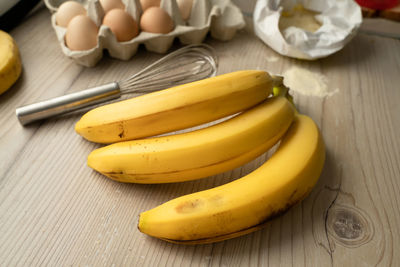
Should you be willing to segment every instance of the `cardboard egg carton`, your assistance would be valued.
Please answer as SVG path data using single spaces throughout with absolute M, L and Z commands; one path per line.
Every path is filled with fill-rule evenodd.
M 51 18 L 51 22 L 56 34 L 64 54 L 72 59 L 79 64 L 90 67 L 95 65 L 102 58 L 104 50 L 107 50 L 110 56 L 122 60 L 127 60 L 134 56 L 140 44 L 144 44 L 145 48 L 149 51 L 159 53 L 166 53 L 171 46 L 176 37 L 183 44 L 190 44 L 201 43 L 205 38 L 209 31 L 212 37 L 219 40 L 226 41 L 233 38 L 237 30 L 243 28 L 245 24 L 241 11 L 229 0 L 193 0 L 193 4 L 190 17 L 187 21 L 183 20 L 179 9 L 176 0 L 161 0 L 160 7 L 164 9 L 171 17 L 174 21 L 175 27 L 172 32 L 165 34 L 157 34 L 140 31 L 138 36 L 127 42 L 119 42 L 111 31 L 109 27 L 101 24 L 104 16 L 104 12 L 99 0 L 87 0 L 77 1 L 82 3 L 86 9 L 88 15 L 96 24 L 99 28 L 97 46 L 89 50 L 81 51 L 73 51 L 68 48 L 65 43 L 66 28 L 56 25 L 55 15 L 57 8 L 65 1 L 57 0 L 45 0 L 46 7 L 53 13 Z M 143 12 L 139 0 L 122 0 L 126 7 L 125 10 L 139 23 L 142 12 Z

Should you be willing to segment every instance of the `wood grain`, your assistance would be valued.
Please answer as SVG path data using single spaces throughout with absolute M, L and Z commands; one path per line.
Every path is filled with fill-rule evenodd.
M 321 128 L 327 147 L 327 159 L 322 176 L 310 196 L 284 214 L 270 221 L 263 230 L 238 238 L 214 244 L 191 246 L 170 244 L 141 234 L 136 227 L 139 213 L 177 196 L 217 186 L 238 178 L 254 169 L 265 161 L 265 155 L 233 171 L 196 181 L 162 185 L 133 185 L 114 182 L 86 167 L 86 156 L 98 145 L 87 142 L 74 133 L 73 127 L 79 115 L 49 120 L 26 127 L 20 126 L 14 114 L 16 107 L 126 77 L 161 56 L 141 50 L 131 61 L 123 62 L 106 57 L 94 68 L 85 68 L 77 65 L 63 55 L 50 24 L 50 13 L 44 8 L 39 8 L 20 26 L 11 32 L 20 48 L 24 66 L 23 75 L 12 89 L 0 97 L 0 187 L 0 266 L 257 266 L 400 266 L 400 230 L 400 142 L 398 136 L 400 129 L 400 74 L 400 41 L 360 34 L 341 51 L 325 59 L 310 62 L 281 57 L 248 32 L 240 32 L 231 42 L 219 42 L 212 39 L 206 39 L 217 51 L 220 61 L 219 74 L 242 69 L 264 69 L 274 73 L 282 73 L 294 65 L 327 76 L 329 88 L 338 88 L 338 93 L 326 98 L 320 98 L 294 94 L 295 103 L 300 111 L 312 117 Z

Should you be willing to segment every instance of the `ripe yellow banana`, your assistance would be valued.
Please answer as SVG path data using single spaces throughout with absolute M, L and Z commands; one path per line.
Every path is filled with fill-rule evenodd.
M 14 84 L 21 74 L 22 66 L 19 51 L 17 45 L 14 40 L 9 34 L 5 32 L 0 30 L 0 95 L 6 91 Z
M 176 198 L 148 211 L 141 213 L 138 225 L 140 231 L 149 235 L 172 242 L 194 244 L 215 242 L 242 235 L 259 229 L 268 218 L 287 209 L 304 198 L 311 190 L 317 181 L 323 168 L 325 156 L 325 149 L 322 137 L 315 123 L 309 117 L 302 115 L 296 115 L 295 120 L 283 138 L 277 151 L 259 168 L 242 178 L 218 187 Z
M 273 97 L 246 111 L 221 123 L 205 128 L 185 133 L 116 143 L 93 151 L 88 157 L 88 165 L 99 172 L 111 178 L 122 182 L 143 183 L 163 183 L 178 182 L 202 178 L 224 172 L 240 166 L 250 161 L 264 153 L 280 140 L 294 119 L 294 109 L 291 103 L 284 97 Z
M 190 127 L 215 120 L 236 113 L 260 103 L 270 95 L 274 86 L 281 81 L 272 77 L 266 71 L 249 70 L 230 73 L 174 87 L 116 103 L 103 106 L 92 110 L 85 114 L 77 123 L 75 127 L 76 132 L 88 140 L 100 143 L 111 143 L 152 136 Z

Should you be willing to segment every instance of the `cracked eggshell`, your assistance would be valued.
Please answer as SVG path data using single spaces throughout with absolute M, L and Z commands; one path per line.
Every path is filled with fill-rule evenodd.
M 131 40 L 119 43 L 110 28 L 101 24 L 105 14 L 99 0 L 79 0 L 87 10 L 87 14 L 95 23 L 99 27 L 98 36 L 98 42 L 96 47 L 85 51 L 72 51 L 65 44 L 65 40 L 66 28 L 57 25 L 55 19 L 55 13 L 60 5 L 66 1 L 58 0 L 45 0 L 46 7 L 53 13 L 51 20 L 52 25 L 55 31 L 63 52 L 67 56 L 71 58 L 78 64 L 90 67 L 95 66 L 98 61 L 102 58 L 104 50 L 107 50 L 110 56 L 122 60 L 129 60 L 137 51 L 140 44 L 143 44 L 148 51 L 159 53 L 166 53 L 172 45 L 175 38 L 178 38 L 181 43 L 186 44 L 190 44 L 201 43 L 210 31 L 212 37 L 216 39 L 226 41 L 232 39 L 237 31 L 245 26 L 243 16 L 239 8 L 232 4 L 230 0 L 193 0 L 192 7 L 189 18 L 185 21 L 182 16 L 176 0 L 161 0 L 160 7 L 170 15 L 174 22 L 174 30 L 166 34 L 157 34 L 140 31 L 138 35 Z M 143 11 L 139 0 L 122 0 L 126 11 L 133 17 L 136 22 L 139 22 Z

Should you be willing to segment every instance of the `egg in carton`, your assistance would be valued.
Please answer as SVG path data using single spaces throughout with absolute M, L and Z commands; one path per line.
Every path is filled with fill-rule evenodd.
M 107 50 L 110 56 L 122 60 L 128 60 L 136 53 L 140 44 L 144 44 L 145 48 L 149 51 L 159 53 L 166 53 L 172 45 L 175 38 L 178 38 L 182 44 L 194 44 L 203 42 L 209 31 L 213 38 L 218 40 L 227 41 L 233 38 L 237 31 L 245 26 L 243 16 L 239 8 L 233 4 L 230 0 L 193 0 L 189 18 L 185 21 L 178 6 L 177 0 L 161 0 L 160 7 L 169 14 L 174 23 L 174 28 L 171 32 L 164 34 L 159 34 L 142 31 L 139 30 L 139 34 L 131 40 L 123 42 L 118 42 L 116 37 L 108 26 L 102 24 L 105 13 L 99 1 L 100 0 L 86 0 L 78 1 L 85 7 L 87 14 L 99 28 L 97 38 L 97 45 L 92 49 L 81 51 L 74 51 L 68 48 L 65 42 L 66 28 L 56 24 L 56 13 L 60 5 L 66 1 L 56 0 L 45 0 L 45 4 L 52 13 L 51 22 L 61 46 L 63 53 L 79 64 L 90 67 L 94 66 L 103 57 L 103 51 Z M 139 25 L 140 19 L 143 12 L 141 7 L 140 0 L 121 0 L 125 6 L 125 11 L 130 14 Z

